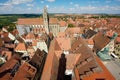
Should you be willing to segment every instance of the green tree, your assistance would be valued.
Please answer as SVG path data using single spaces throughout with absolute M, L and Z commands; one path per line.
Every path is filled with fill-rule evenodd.
M 74 27 L 76 27 L 72 24 L 68 24 L 68 26 L 69 28 Z
M 9 32 L 14 30 L 16 27 L 14 23 L 11 23 L 9 26 L 8 30 Z

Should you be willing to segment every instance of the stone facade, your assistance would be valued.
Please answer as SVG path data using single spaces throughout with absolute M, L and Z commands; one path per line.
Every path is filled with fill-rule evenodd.
M 57 18 L 49 18 L 47 11 L 47 9 L 45 6 L 43 13 L 43 18 L 24 18 L 18 19 L 17 24 L 17 28 L 20 34 L 21 35 L 26 34 L 30 32 L 33 32 L 35 34 L 41 34 L 46 32 L 48 35 L 51 31 L 52 32 L 54 37 L 56 37 L 59 32 L 65 30 L 67 26 L 68 25 L 64 26 L 61 26 Z M 60 31 L 61 28 L 60 27 L 64 28 L 61 30 Z

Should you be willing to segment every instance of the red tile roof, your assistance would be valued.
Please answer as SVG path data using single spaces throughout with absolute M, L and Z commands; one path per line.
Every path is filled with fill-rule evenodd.
M 13 34 L 15 36 L 19 34 L 18 30 L 16 29 L 15 29 L 10 33 Z
M 33 80 L 34 77 L 36 72 L 37 71 L 35 67 L 32 66 L 28 63 L 26 62 L 22 64 L 15 75 L 13 79 L 14 80 L 29 80 L 29 79 Z
M 56 18 L 50 18 L 49 21 L 50 24 L 57 24 L 58 23 L 58 19 Z
M 28 33 L 25 37 L 25 39 L 35 39 L 35 35 L 34 34 L 30 32 L 31 33 Z
M 65 38 L 67 36 L 65 32 L 59 32 L 57 36 L 59 38 Z
M 70 38 L 56 38 L 56 40 L 58 43 L 58 44 L 62 50 L 69 50 L 71 47 L 71 42 Z
M 0 38 L 0 47 L 3 46 L 4 41 Z
M 101 33 L 96 34 L 94 38 L 93 37 L 94 44 L 94 48 L 95 52 L 98 52 L 99 51 L 107 45 L 110 41 L 110 40 L 107 36 L 100 32 Z
M 15 57 L 14 55 L 10 60 L 5 63 L 1 68 L 0 66 L 0 80 L 12 80 L 11 71 L 12 69 L 13 71 L 13 69 L 17 62 L 18 63 L 19 62 Z
M 83 80 L 91 80 L 100 79 L 111 80 L 115 80 L 115 78 L 113 76 L 103 64 L 100 59 L 96 56 L 95 58 L 97 62 L 101 67 L 103 70 L 100 72 L 96 72 L 92 74 L 89 76 L 84 77 Z
M 24 44 L 26 43 L 18 43 L 18 44 L 15 49 L 15 51 L 19 50 L 22 51 L 26 51 L 27 49 L 26 45 Z
M 66 64 L 66 69 L 68 70 L 72 70 L 77 63 L 81 55 L 82 54 L 67 54 L 69 55 L 65 55 L 66 61 L 67 59 Z M 55 55 L 57 56 L 58 60 L 60 59 L 61 55 L 63 52 L 64 51 L 55 51 Z
M 37 46 L 37 44 L 38 40 L 33 40 L 32 42 L 32 46 Z
M 43 25 L 43 18 L 19 18 L 17 22 L 18 25 Z
M 3 50 L 1 54 L 2 55 L 4 55 L 5 56 L 7 60 L 11 60 L 10 59 L 12 56 L 12 52 L 11 51 Z
M 89 45 L 94 45 L 93 39 L 86 39 L 86 40 Z
M 72 28 L 68 28 L 64 31 L 68 34 L 73 34 L 82 33 L 81 29 L 79 27 L 76 27 Z
M 60 27 L 66 27 L 67 25 L 68 24 L 64 21 L 59 21 Z
M 113 37 L 113 36 L 115 32 L 111 30 L 106 32 L 106 36 L 111 37 L 109 38 Z
M 120 43 L 120 37 L 117 37 L 116 40 L 117 43 Z
M 73 42 L 72 47 L 70 50 L 70 53 L 73 54 L 80 54 L 80 56 L 77 61 L 74 67 L 75 67 L 75 70 L 77 68 L 78 69 L 78 73 L 80 77 L 79 78 L 79 79 L 83 79 L 82 75 L 87 75 L 85 73 L 86 71 L 89 72 L 91 71 L 91 68 L 95 68 L 99 69 L 99 70 L 95 70 L 95 72 L 98 71 L 100 71 L 100 67 L 99 66 L 96 61 L 95 61 L 93 52 L 89 49 L 91 48 L 88 48 L 87 43 L 86 45 L 86 41 L 85 43 L 81 38 L 79 38 Z M 90 73 L 88 74 L 93 74 L 91 73 Z M 75 71 L 76 73 L 76 70 Z
M 55 46 L 55 44 L 54 39 L 51 43 L 49 50 L 49 52 L 46 59 L 45 65 L 43 71 L 42 76 L 40 80 L 57 80 L 58 69 L 59 63 L 59 62 L 54 52 Z

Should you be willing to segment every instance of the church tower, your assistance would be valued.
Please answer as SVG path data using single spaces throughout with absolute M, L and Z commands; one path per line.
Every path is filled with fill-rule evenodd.
M 47 34 L 49 34 L 49 19 L 47 11 L 47 7 L 44 7 L 43 15 L 44 25 L 45 29 Z

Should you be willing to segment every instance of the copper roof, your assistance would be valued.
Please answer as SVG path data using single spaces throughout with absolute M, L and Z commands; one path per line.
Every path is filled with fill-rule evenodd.
M 18 25 L 43 25 L 43 18 L 19 18 L 17 22 Z

